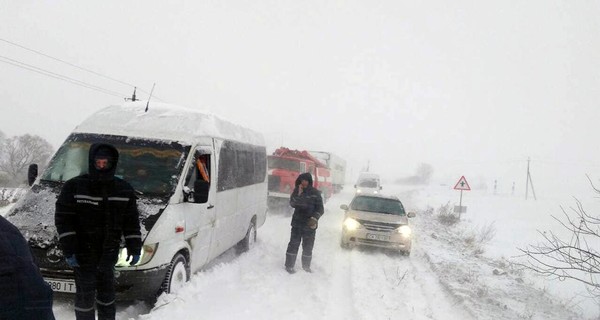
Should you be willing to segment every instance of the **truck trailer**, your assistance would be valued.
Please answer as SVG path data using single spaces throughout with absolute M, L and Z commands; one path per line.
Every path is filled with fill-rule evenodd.
M 330 152 L 318 151 L 309 151 L 310 154 L 322 162 L 326 164 L 330 171 L 331 175 L 331 180 L 333 191 L 333 193 L 338 193 L 342 190 L 345 183 L 346 169 L 346 161 L 340 157 Z

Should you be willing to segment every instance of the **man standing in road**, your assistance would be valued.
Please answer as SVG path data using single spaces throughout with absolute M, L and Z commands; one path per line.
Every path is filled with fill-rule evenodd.
M 67 264 L 74 269 L 76 286 L 75 311 L 77 320 L 95 319 L 95 304 L 98 310 L 98 319 L 114 320 L 116 312 L 115 303 L 115 287 L 114 266 L 118 258 L 121 240 L 124 235 L 130 265 L 134 265 L 139 261 L 141 248 L 141 237 L 138 213 L 134 191 L 130 184 L 114 176 L 119 156 L 117 149 L 113 145 L 99 143 L 91 146 L 89 152 L 89 173 L 68 180 L 64 185 L 56 203 L 55 223 L 59 235 L 59 239 Z
M 313 182 L 311 173 L 301 173 L 298 177 L 295 183 L 295 188 L 290 197 L 290 205 L 294 208 L 294 212 L 291 223 L 291 235 L 286 254 L 285 269 L 290 274 L 295 273 L 294 267 L 300 243 L 302 243 L 302 268 L 307 272 L 312 272 L 311 268 L 312 252 L 314 244 L 318 220 L 324 212 L 323 202 L 320 191 L 312 187 Z

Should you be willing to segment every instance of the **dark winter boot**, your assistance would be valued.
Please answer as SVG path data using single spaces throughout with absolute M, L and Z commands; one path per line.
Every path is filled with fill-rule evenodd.
M 304 255 L 303 253 L 302 258 L 302 268 L 307 272 L 312 272 L 310 265 L 311 265 L 312 255 Z
M 285 270 L 290 274 L 294 274 L 296 272 L 294 268 L 292 267 L 286 267 Z
M 286 269 L 294 269 L 296 258 L 297 254 L 287 252 L 286 255 L 285 265 Z

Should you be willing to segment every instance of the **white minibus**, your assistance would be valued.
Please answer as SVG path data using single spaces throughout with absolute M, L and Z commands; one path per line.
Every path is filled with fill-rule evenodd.
M 7 218 L 18 227 L 28 240 L 37 263 L 44 277 L 56 292 L 75 293 L 73 271 L 66 264 L 59 247 L 54 221 L 55 203 L 64 181 L 88 172 L 88 151 L 91 144 L 99 142 L 110 143 L 118 149 L 120 155 L 115 174 L 131 184 L 136 191 L 143 241 L 142 256 L 138 265 L 130 266 L 124 260 L 127 255 L 121 248 L 120 260 L 115 267 L 117 298 L 121 300 L 140 299 L 152 299 L 162 292 L 174 292 L 197 271 L 213 259 L 234 246 L 241 252 L 248 250 L 254 243 L 258 228 L 265 223 L 267 209 L 266 150 L 264 140 L 261 134 L 221 119 L 213 115 L 186 108 L 152 102 L 146 112 L 146 103 L 137 101 L 105 108 L 93 114 L 74 129 L 26 194 L 7 214 Z

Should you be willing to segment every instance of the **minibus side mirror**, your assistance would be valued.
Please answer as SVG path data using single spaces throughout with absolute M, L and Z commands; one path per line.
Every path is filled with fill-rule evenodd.
M 349 210 L 349 209 L 348 205 L 344 204 L 343 203 L 340 207 L 340 209 L 345 210 L 345 211 Z
M 28 179 L 28 183 L 30 187 L 33 183 L 34 183 L 38 176 L 38 165 L 36 164 L 30 164 L 28 168 L 28 173 L 27 175 Z
M 413 218 L 417 215 L 413 212 L 408 212 L 407 217 L 409 218 Z
M 189 187 L 185 186 L 183 188 L 183 195 L 184 193 L 183 201 L 185 202 L 189 202 L 193 200 L 193 192 Z

